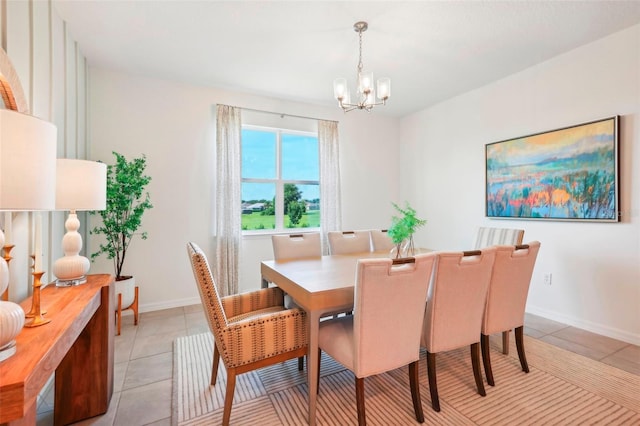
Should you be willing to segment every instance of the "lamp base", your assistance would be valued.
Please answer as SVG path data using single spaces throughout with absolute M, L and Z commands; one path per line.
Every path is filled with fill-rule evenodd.
M 75 286 L 83 284 L 87 282 L 87 280 L 86 276 L 82 276 L 82 277 L 70 279 L 60 279 L 60 278 L 56 280 L 56 287 L 68 287 Z
M 16 353 L 16 344 L 15 340 L 13 340 L 6 345 L 1 348 L 0 349 L 0 362 L 1 362 L 10 357 Z

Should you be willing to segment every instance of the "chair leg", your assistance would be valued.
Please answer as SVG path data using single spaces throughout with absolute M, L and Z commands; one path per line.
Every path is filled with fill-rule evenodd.
M 358 426 L 366 426 L 365 406 L 364 395 L 364 378 L 361 378 L 355 377 L 357 409 L 358 419 Z
M 118 337 L 121 333 L 122 303 L 122 295 L 120 292 L 118 295 L 118 299 L 116 315 L 117 331 L 117 332 Z
M 298 360 L 298 369 L 299 371 L 303 371 L 304 367 L 304 357 L 299 357 Z
M 525 373 L 529 373 L 529 369 L 526 358 L 525 354 L 523 336 L 523 326 L 515 328 L 515 337 L 518 354 L 522 369 Z
M 482 396 L 486 396 L 486 393 L 484 387 L 480 369 L 480 343 L 475 343 L 470 346 L 471 352 L 472 363 L 475 381 L 478 389 L 478 393 Z
M 416 420 L 420 423 L 424 423 L 424 416 L 421 401 L 419 383 L 419 363 L 420 362 L 416 361 L 409 364 L 409 371 L 410 385 L 412 398 Z
M 436 362 L 435 353 L 431 353 L 427 350 L 427 371 L 428 375 L 430 392 L 432 403 L 432 407 L 436 412 L 440 411 L 436 377 Z
M 212 366 L 211 381 L 211 386 L 215 386 L 217 380 L 217 376 L 219 364 L 220 355 L 217 346 L 214 341 L 214 350 Z
M 508 355 L 509 353 L 509 336 L 510 330 L 505 330 L 507 331 L 503 331 L 502 336 L 502 342 L 503 350 L 503 354 Z
M 134 325 L 137 325 L 139 316 L 138 301 L 139 288 L 137 285 L 134 289 L 134 301 L 131 306 L 130 308 L 134 311 Z
M 481 344 L 482 358 L 486 377 L 487 381 L 490 386 L 495 386 L 494 380 L 492 372 L 490 356 L 490 344 L 488 335 L 481 334 Z
M 316 394 L 319 394 L 319 388 L 321 365 L 322 351 L 319 347 L 318 350 L 317 372 L 316 389 Z
M 232 405 L 234 394 L 235 388 L 236 374 L 235 369 L 227 369 L 227 387 L 225 397 L 223 416 L 222 423 L 223 426 L 228 426 L 229 424 Z

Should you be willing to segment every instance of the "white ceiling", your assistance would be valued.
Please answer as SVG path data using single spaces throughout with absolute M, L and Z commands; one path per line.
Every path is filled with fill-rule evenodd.
M 375 77 L 388 76 L 392 82 L 391 97 L 386 107 L 374 109 L 376 113 L 403 116 L 532 66 L 565 52 L 640 22 L 640 1 L 351 1 L 347 2 L 293 1 L 83 0 L 52 0 L 90 66 L 119 70 L 135 74 L 324 105 L 334 105 L 332 82 L 335 77 L 346 77 L 353 89 L 358 58 L 358 37 L 352 25 L 361 19 L 369 22 L 369 30 L 363 34 L 363 60 L 365 69 L 373 71 Z

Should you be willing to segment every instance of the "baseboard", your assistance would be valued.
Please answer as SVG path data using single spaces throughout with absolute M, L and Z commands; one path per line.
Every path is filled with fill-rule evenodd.
M 157 311 L 162 310 L 181 307 L 193 305 L 197 304 L 201 304 L 201 300 L 198 296 L 193 298 L 180 299 L 156 303 L 139 304 L 139 311 L 140 313 Z M 128 315 L 133 315 L 133 310 L 124 310 L 122 313 L 123 316 Z
M 585 320 L 534 306 L 527 305 L 526 312 L 569 325 L 595 333 L 608 337 L 626 342 L 631 344 L 640 345 L 640 335 L 626 331 Z

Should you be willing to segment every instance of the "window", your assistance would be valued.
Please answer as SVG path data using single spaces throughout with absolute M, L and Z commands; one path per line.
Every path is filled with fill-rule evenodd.
M 281 129 L 243 125 L 242 130 L 242 196 L 242 231 L 281 230 L 303 228 L 320 228 L 319 152 L 317 135 L 313 133 Z

